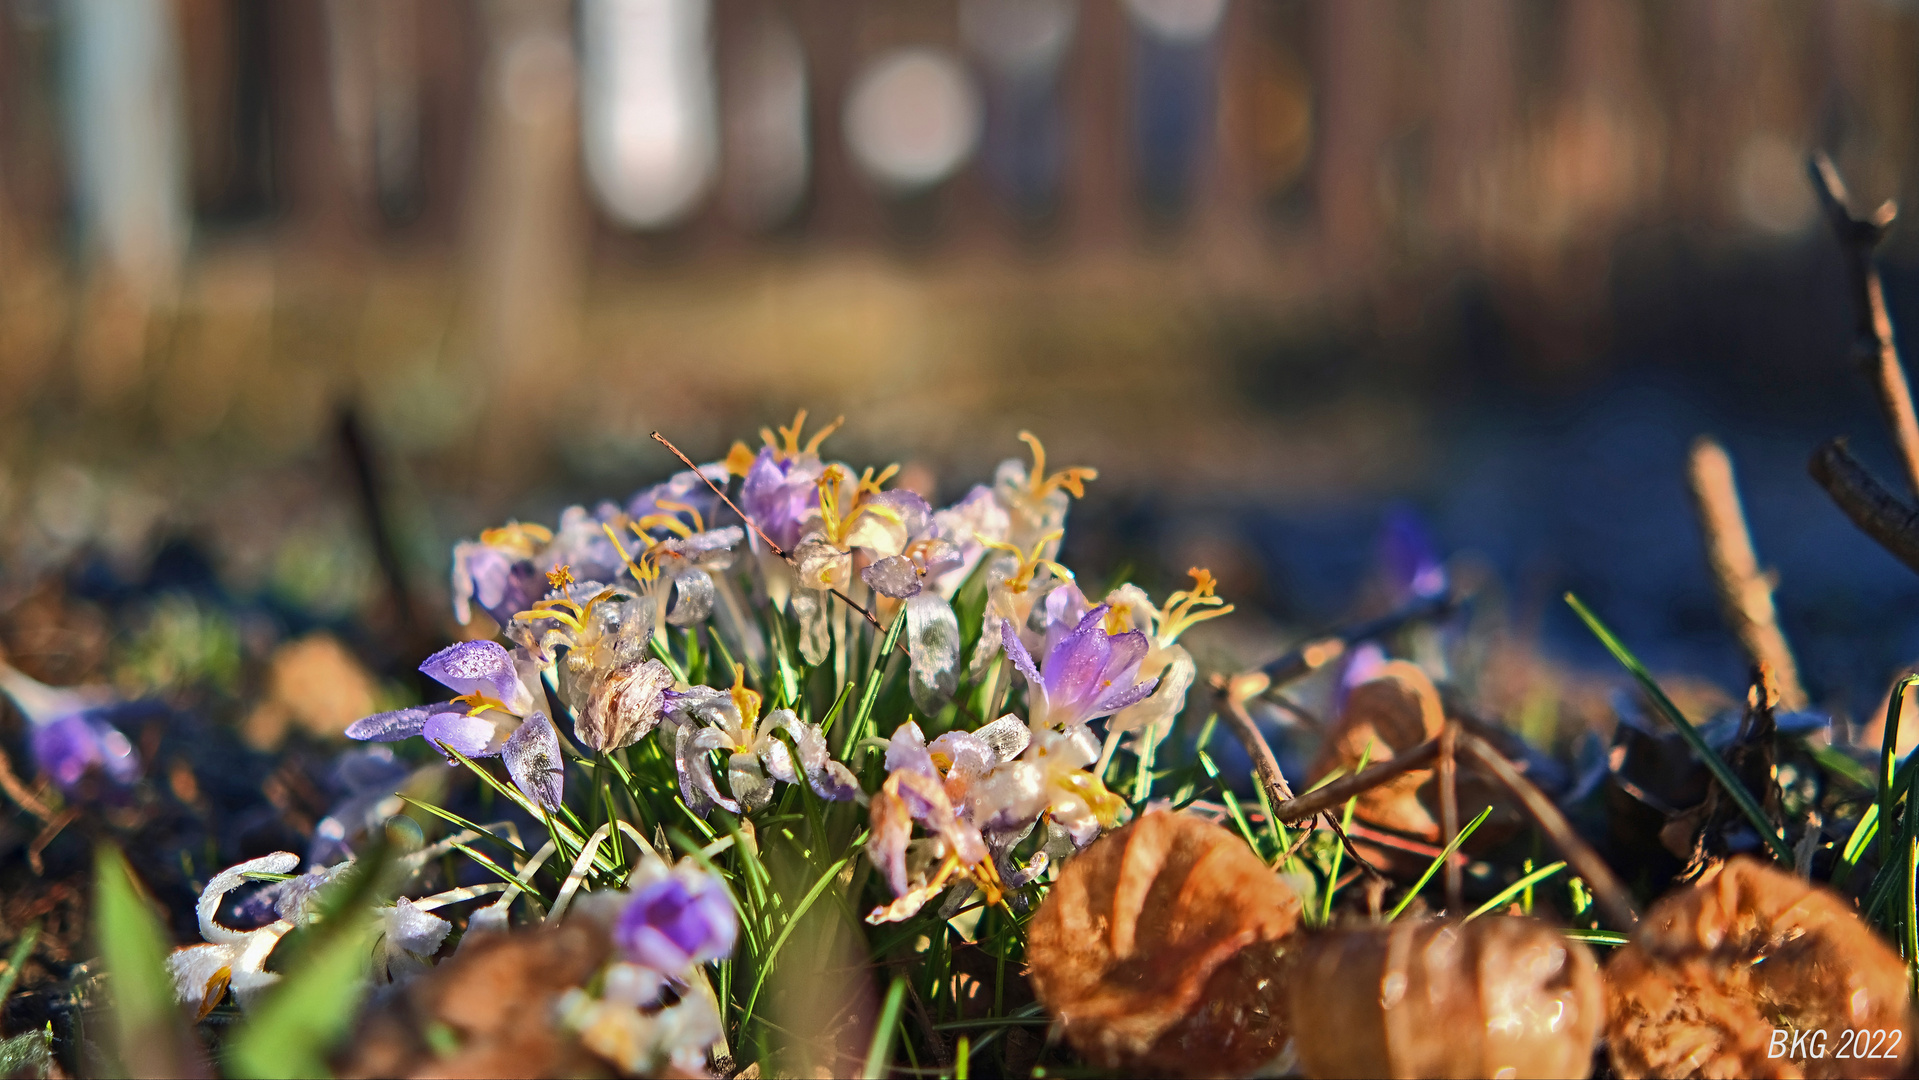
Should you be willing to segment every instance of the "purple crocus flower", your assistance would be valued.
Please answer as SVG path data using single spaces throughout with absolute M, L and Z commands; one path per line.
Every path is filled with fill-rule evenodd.
M 780 458 L 770 446 L 761 449 L 742 482 L 740 502 L 742 511 L 774 542 L 789 551 L 798 546 L 805 523 L 818 509 L 818 481 L 825 468 L 817 456 L 801 454 Z
M 668 975 L 680 976 L 692 965 L 730 955 L 738 933 L 737 916 L 723 884 L 713 876 L 685 863 L 670 873 L 638 888 L 615 922 L 612 934 L 615 945 L 632 961 Z
M 348 738 L 389 743 L 419 736 L 436 748 L 450 748 L 469 758 L 503 755 L 510 776 L 527 797 L 551 809 L 559 805 L 563 764 L 557 733 L 546 715 L 535 708 L 535 700 L 520 669 L 531 661 L 519 662 L 504 647 L 493 641 L 464 641 L 437 652 L 420 666 L 421 671 L 461 694 L 456 700 L 384 712 L 364 718 L 346 728 Z
M 113 784 L 130 785 L 140 774 L 139 757 L 126 736 L 104 717 L 114 708 L 110 694 L 102 688 L 59 688 L 47 686 L 0 662 L 0 689 L 10 698 L 30 723 L 29 746 L 37 766 L 65 791 L 71 792 L 90 771 L 98 768 Z
M 1142 631 L 1107 634 L 1102 623 L 1110 606 L 1102 604 L 1087 612 L 1074 628 L 1047 651 L 1042 676 L 1011 622 L 1001 622 L 1002 647 L 1030 684 L 1029 723 L 1036 732 L 1043 727 L 1069 727 L 1111 714 L 1147 698 L 1159 682 L 1156 678 L 1140 681 L 1137 673 L 1150 645 Z
M 36 763 L 62 790 L 72 791 L 89 771 L 98 768 L 115 784 L 130 785 L 139 775 L 139 759 L 126 736 L 91 710 L 64 714 L 44 723 L 34 723 L 29 743 Z

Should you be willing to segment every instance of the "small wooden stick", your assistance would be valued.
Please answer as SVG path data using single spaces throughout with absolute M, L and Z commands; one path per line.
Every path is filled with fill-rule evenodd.
M 1721 603 L 1723 616 L 1753 663 L 1769 667 L 1777 681 L 1781 706 L 1790 711 L 1806 709 L 1808 701 L 1791 651 L 1779 625 L 1773 598 L 1774 579 L 1760 569 L 1735 482 L 1732 464 L 1724 448 L 1712 438 L 1701 435 L 1691 446 L 1688 475 L 1694 504 L 1704 536 L 1707 559 Z
M 0 790 L 4 790 L 7 795 L 24 810 L 44 823 L 51 822 L 55 816 L 53 811 L 20 780 L 12 769 L 10 760 L 4 751 L 0 749 Z
M 1627 891 L 1603 860 L 1575 831 L 1556 805 L 1490 744 L 1470 733 L 1461 733 L 1461 747 L 1515 796 L 1540 828 L 1561 852 L 1575 873 L 1585 881 L 1602 911 L 1619 929 L 1630 929 L 1639 919 Z
M 1350 798 L 1363 793 L 1408 772 L 1431 765 L 1439 756 L 1439 740 L 1434 738 L 1354 775 L 1341 778 L 1297 797 L 1274 805 L 1274 816 L 1284 823 L 1297 822 L 1338 807 Z
M 1870 374 L 1884 414 L 1899 448 L 1909 487 L 1919 494 L 1919 420 L 1897 349 L 1879 274 L 1872 254 L 1896 218 L 1896 205 L 1889 200 L 1868 218 L 1855 217 L 1848 205 L 1846 187 L 1833 162 L 1823 152 L 1814 155 L 1808 167 L 1823 209 L 1847 258 L 1856 314 L 1854 353 Z
M 1442 847 L 1451 847 L 1460 829 L 1457 793 L 1457 743 L 1459 731 L 1457 724 L 1448 721 L 1439 734 L 1439 754 L 1437 770 L 1441 813 Z M 1456 914 L 1463 911 L 1463 883 L 1460 857 L 1454 855 L 1447 858 L 1444 865 L 1447 911 Z
M 1851 454 L 1843 439 L 1834 439 L 1816 450 L 1809 464 L 1809 472 L 1857 527 L 1910 569 L 1919 572 L 1919 511 L 1891 492 Z
M 1254 764 L 1257 775 L 1275 808 L 1293 799 L 1293 793 L 1281 770 L 1269 745 L 1245 708 L 1242 693 L 1247 687 L 1242 681 L 1245 677 L 1228 682 L 1221 695 L 1227 723 L 1243 745 Z M 1255 683 L 1260 678 L 1256 675 L 1252 677 Z

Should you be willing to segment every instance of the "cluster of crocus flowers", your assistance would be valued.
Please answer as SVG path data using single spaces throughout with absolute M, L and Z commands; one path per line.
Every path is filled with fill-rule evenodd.
M 680 799 L 694 815 L 753 814 L 772 804 L 782 782 L 824 801 L 871 803 L 870 855 L 896 898 L 871 918 L 904 919 L 956 883 L 948 904 L 977 891 L 992 903 L 1131 814 L 1101 780 L 1124 732 L 1146 756 L 1183 707 L 1194 678 L 1193 658 L 1176 641 L 1191 624 L 1228 611 L 1204 571 L 1160 607 L 1130 584 L 1091 604 L 1059 557 L 1069 508 L 1095 470 L 1077 467 L 1050 471 L 1040 439 L 1022 431 L 1032 458 L 1003 461 L 994 478 L 943 508 L 896 484 L 898 466 L 859 468 L 822 457 L 821 446 L 841 421 L 807 434 L 803 410 L 789 427 L 763 431 L 760 449 L 737 443 L 723 461 L 695 466 L 624 501 L 568 508 L 554 528 L 516 521 L 456 547 L 455 610 L 464 620 L 476 605 L 494 618 L 506 643 L 467 641 L 432 657 L 421 669 L 458 693 L 451 701 L 367 717 L 349 735 L 392 741 L 415 736 L 469 758 L 499 755 L 522 792 L 548 809 L 560 809 L 567 733 L 547 718 L 571 719 L 572 756 L 588 762 L 658 737 L 657 752 L 673 765 Z M 859 665 L 878 663 L 881 632 L 896 626 L 915 715 L 870 720 L 891 733 L 882 776 L 865 791 L 853 769 L 833 757 L 826 732 L 797 709 L 810 668 L 829 669 L 842 702 Z M 999 702 L 1012 693 L 1011 712 L 988 725 L 973 721 L 966 703 Z M 981 612 L 978 626 L 962 626 L 961 610 Z M 849 734 L 845 754 L 871 744 Z

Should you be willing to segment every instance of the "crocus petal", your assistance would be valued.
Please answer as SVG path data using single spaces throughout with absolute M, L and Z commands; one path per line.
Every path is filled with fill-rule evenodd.
M 794 590 L 790 598 L 790 606 L 799 624 L 799 650 L 805 663 L 817 665 L 825 661 L 830 649 L 829 623 L 826 611 L 826 593 L 812 588 L 801 587 Z
M 648 657 L 623 663 L 609 673 L 599 682 L 576 718 L 575 735 L 596 753 L 635 744 L 657 725 L 666 710 L 665 694 L 675 684 L 671 671 L 657 658 Z
M 910 888 L 905 859 L 912 828 L 912 819 L 891 778 L 871 803 L 871 836 L 867 846 L 868 854 L 896 896 L 905 895 Z
M 447 702 L 436 705 L 416 706 L 375 714 L 354 722 L 346 728 L 345 735 L 350 739 L 380 742 L 398 741 L 420 735 L 428 719 L 437 711 L 445 711 L 456 707 Z
M 950 603 L 937 593 L 926 591 L 909 599 L 905 606 L 910 673 L 910 690 L 915 703 L 928 715 L 937 713 L 951 698 L 957 687 L 959 654 L 961 638 L 958 622 Z
M 476 716 L 458 712 L 438 712 L 429 716 L 420 734 L 435 748 L 448 747 L 469 758 L 492 756 L 500 752 L 497 725 L 483 714 Z
M 249 873 L 286 874 L 300 865 L 297 854 L 282 851 L 247 861 L 228 868 L 215 875 L 204 888 L 196 908 L 201 935 L 207 942 L 215 944 L 230 944 L 246 941 L 255 931 L 236 931 L 221 925 L 214 918 L 225 895 L 242 884 Z
M 673 599 L 672 605 L 666 617 L 668 623 L 675 626 L 688 626 L 705 619 L 713 609 L 715 590 L 712 578 L 703 570 L 694 569 L 681 574 L 674 580 Z
M 1095 700 L 1081 720 L 1090 720 L 1121 710 L 1145 700 L 1151 696 L 1159 681 L 1155 678 L 1137 683 L 1124 690 L 1113 689 L 1108 691 Z
M 694 813 L 703 817 L 715 804 L 733 812 L 738 812 L 739 806 L 735 801 L 720 794 L 705 758 L 706 753 L 724 744 L 725 733 L 716 729 L 695 730 L 689 723 L 676 726 L 674 754 L 683 800 Z
M 1015 759 L 1024 751 L 1031 740 L 1031 729 L 1016 716 L 1009 714 L 978 729 L 974 734 L 994 750 L 1000 762 L 1006 762 Z
M 527 718 L 507 741 L 502 752 L 508 773 L 522 793 L 546 809 L 558 809 L 563 795 L 564 762 L 557 732 L 544 714 L 537 712 Z
M 1112 643 L 1101 624 L 1107 608 L 1101 605 L 1089 612 L 1073 630 L 1059 641 L 1045 656 L 1043 690 L 1051 720 L 1066 721 L 1069 713 L 1077 714 L 1077 708 L 1091 702 L 1100 690 L 1099 684 L 1112 656 Z M 1083 718 L 1073 714 L 1072 719 Z
M 730 956 L 738 935 L 737 915 L 723 883 L 683 861 L 671 874 L 635 889 L 633 898 L 616 919 L 612 931 L 613 941 L 630 960 L 668 975 L 681 978 L 690 965 Z
M 749 813 L 769 804 L 773 790 L 773 782 L 765 776 L 756 757 L 749 753 L 733 753 L 728 760 L 728 786 L 743 811 Z
M 399 950 L 423 958 L 429 958 L 437 952 L 452 928 L 450 922 L 430 912 L 415 906 L 410 899 L 401 896 L 393 907 L 382 910 L 387 947 L 391 950 Z
M 939 775 L 928 753 L 922 731 L 915 722 L 908 720 L 900 725 L 891 736 L 885 758 L 884 767 L 890 773 L 905 769 L 936 779 Z
M 798 783 L 799 775 L 795 768 L 785 744 L 776 738 L 766 737 L 758 748 L 758 754 L 766 769 L 767 774 L 776 780 L 788 783 Z
M 513 697 L 519 680 L 511 656 L 503 646 L 489 639 L 458 642 L 434 654 L 421 664 L 419 670 L 462 695 L 482 694 L 503 702 Z
M 1027 678 L 1029 685 L 1035 688 L 1043 688 L 1043 683 L 1039 672 L 1030 654 L 1020 640 L 1016 629 L 1011 621 L 1000 619 L 1001 646 L 1019 671 Z
M 845 765 L 836 760 L 827 759 L 818 769 L 808 769 L 806 773 L 810 786 L 819 797 L 831 801 L 854 801 L 862 794 L 857 780 Z
M 877 593 L 895 599 L 906 599 L 921 593 L 922 587 L 919 569 L 911 559 L 903 555 L 895 555 L 877 560 L 860 571 L 860 578 Z

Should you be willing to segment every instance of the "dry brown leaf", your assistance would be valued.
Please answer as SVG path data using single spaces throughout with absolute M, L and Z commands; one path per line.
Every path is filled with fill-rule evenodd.
M 1594 1042 L 1603 1020 L 1603 1001 L 1596 964 L 1588 948 L 1540 922 L 1520 917 L 1489 917 L 1468 922 L 1412 920 L 1303 936 L 1294 941 L 1283 978 L 1289 989 L 1289 1020 L 1301 1069 L 1311 1077 L 1582 1077 L 1589 1076 Z
M 1030 925 L 1028 954 L 1036 993 L 1079 1054 L 1102 1066 L 1177 1075 L 1238 1075 L 1248 1073 L 1281 1052 L 1286 1037 L 1274 974 L 1280 955 L 1276 946 L 1297 924 L 1300 900 L 1236 835 L 1191 815 L 1154 811 L 1103 837 L 1067 864 Z
M 283 742 L 290 728 L 296 727 L 322 739 L 339 739 L 351 723 L 375 711 L 375 683 L 366 669 L 334 636 L 317 633 L 280 646 L 269 660 L 266 697 L 247 717 L 241 730 L 249 745 L 267 751 Z
M 1310 773 L 1314 783 L 1336 769 L 1352 774 L 1363 759 L 1370 765 L 1388 761 L 1439 735 L 1446 721 L 1441 695 L 1426 672 L 1408 661 L 1386 663 L 1376 677 L 1350 690 L 1337 725 L 1326 739 Z M 1435 769 L 1413 769 L 1358 796 L 1353 817 L 1362 824 L 1435 846 L 1441 843 L 1440 807 Z M 1466 850 L 1477 851 L 1507 839 L 1524 821 L 1503 790 L 1469 769 L 1461 768 L 1457 782 L 1457 798 L 1462 823 L 1484 806 L 1495 806 L 1494 815 L 1469 839 Z M 1394 873 L 1422 870 L 1431 861 L 1431 853 L 1415 854 L 1361 842 L 1360 847 L 1370 861 Z
M 369 1009 L 370 1015 L 337 1070 L 341 1077 L 517 1077 L 613 1075 L 609 1065 L 585 1051 L 556 1021 L 556 1000 L 567 990 L 583 983 L 604 960 L 612 947 L 604 931 L 586 920 L 574 920 L 555 928 L 494 934 L 465 947 L 382 1006 Z M 435 1052 L 426 1033 L 437 1026 L 458 1048 L 445 1056 Z
M 1621 1077 L 1868 1077 L 1897 1075 L 1911 1057 L 1912 1019 L 1904 962 L 1835 894 L 1751 858 L 1737 857 L 1658 901 L 1606 967 L 1609 1048 L 1614 1069 Z M 1858 1045 L 1848 1031 L 1886 1032 L 1871 1041 L 1888 1048 L 1898 1032 L 1894 1060 L 1836 1056 L 1843 1040 Z M 1795 1054 L 1791 1031 L 1805 1033 Z

